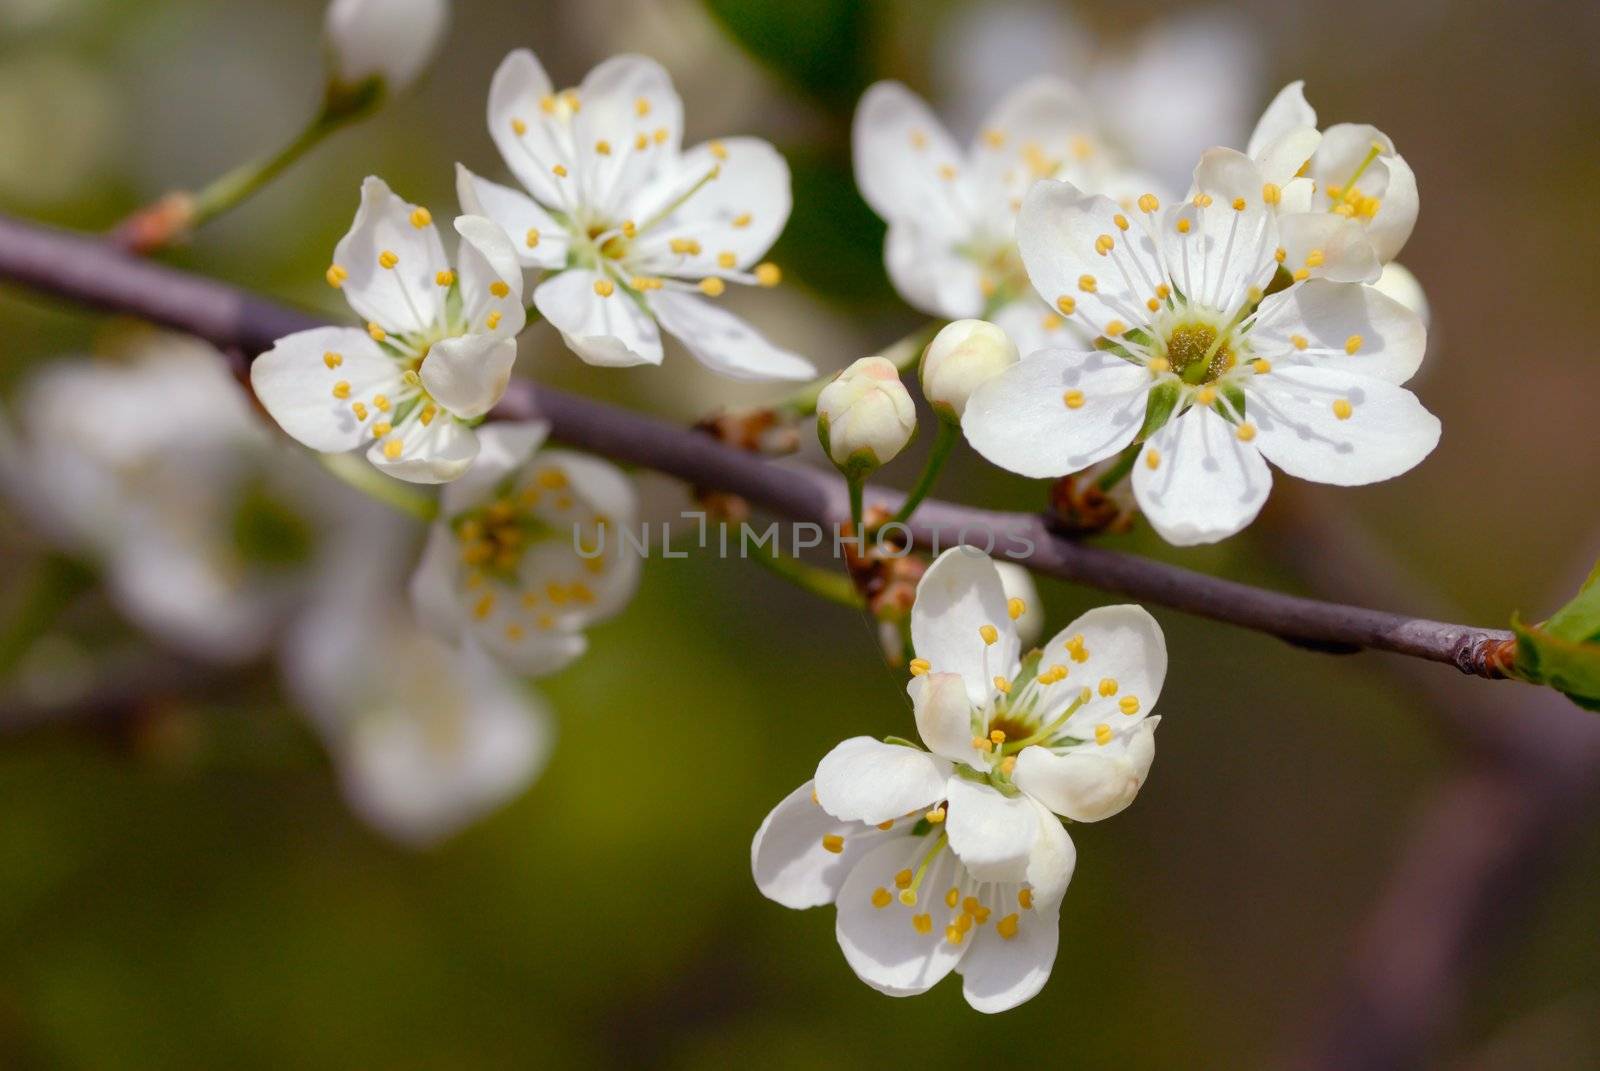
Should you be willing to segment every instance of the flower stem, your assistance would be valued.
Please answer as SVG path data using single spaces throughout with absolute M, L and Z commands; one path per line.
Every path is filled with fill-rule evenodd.
M 862 608 L 863 603 L 849 577 L 812 566 L 792 557 L 784 557 L 774 548 L 758 541 L 754 545 L 753 559 L 773 573 L 797 586 L 830 602 L 856 609 Z
M 858 475 L 847 475 L 847 484 L 849 493 L 852 525 L 852 532 L 858 535 L 863 532 L 863 503 L 864 479 Z
M 909 520 L 917 508 L 932 490 L 957 439 L 958 429 L 954 423 L 941 419 L 938 423 L 938 429 L 926 464 L 917 482 L 894 516 L 887 523 L 903 523 Z
M 930 321 L 893 343 L 882 351 L 881 356 L 889 360 L 903 374 L 916 364 L 927 345 L 942 323 Z M 821 391 L 833 379 L 831 375 L 818 379 L 774 407 L 778 412 L 793 418 L 814 416 Z
M 1127 447 L 1118 457 L 1116 462 L 1097 479 L 1096 486 L 1102 493 L 1109 492 L 1130 473 L 1143 447 L 1142 443 L 1135 442 Z
M 356 453 L 319 453 L 318 458 L 326 470 L 349 486 L 394 509 L 425 522 L 436 520 L 439 511 L 437 501 L 412 489 L 410 485 L 386 476 Z

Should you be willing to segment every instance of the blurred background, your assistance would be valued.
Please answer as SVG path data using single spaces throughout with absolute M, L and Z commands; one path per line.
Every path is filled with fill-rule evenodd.
M 555 744 L 538 779 L 456 835 L 419 851 L 382 836 L 347 807 L 339 771 L 267 645 L 244 665 L 222 666 L 138 629 L 108 596 L 101 563 L 63 547 L 14 500 L 0 529 L 0 691 L 14 700 L 0 729 L 0 1065 L 74 1067 L 918 1066 L 1047 1060 L 1065 1067 L 1272 1067 L 1314 1052 L 1340 1006 L 1367 915 L 1397 864 L 1429 865 L 1412 823 L 1460 760 L 1438 707 L 1467 702 L 1514 723 L 1533 691 L 1376 655 L 1331 657 L 1155 608 L 1173 652 L 1158 762 L 1137 804 L 1113 822 L 1073 828 L 1080 856 L 1053 978 L 1039 998 L 994 1021 L 967 1010 L 953 981 L 915 1000 L 890 1000 L 859 984 L 837 951 L 831 911 L 791 912 L 761 898 L 748 877 L 748 842 L 765 813 L 843 736 L 908 732 L 902 674 L 884 666 L 867 621 L 804 596 L 746 562 L 651 560 L 629 612 L 592 632 L 589 655 L 536 688 L 553 712 Z M 1413 386 L 1446 427 L 1442 445 L 1417 473 L 1356 491 L 1280 482 L 1261 522 L 1220 547 L 1177 551 L 1141 531 L 1110 542 L 1191 567 L 1281 588 L 1490 625 L 1546 614 L 1571 592 L 1597 553 L 1593 236 L 1600 230 L 1600 7 L 1566 2 L 1116 3 L 674 0 L 464 0 L 441 60 L 416 93 L 330 143 L 167 260 L 342 316 L 321 275 L 370 172 L 422 204 L 453 205 L 453 162 L 501 175 L 482 117 L 491 72 L 511 47 L 532 46 L 560 85 L 617 51 L 645 51 L 669 67 L 686 102 L 686 141 L 743 132 L 773 140 L 793 167 L 796 211 L 774 254 L 787 282 L 736 301 L 771 336 L 833 370 L 918 326 L 881 270 L 882 226 L 853 191 L 849 115 L 864 86 L 894 76 L 929 96 L 962 137 L 1016 80 L 1049 70 L 1090 89 L 1125 148 L 1177 182 L 1206 145 L 1240 145 L 1282 83 L 1302 76 L 1323 122 L 1369 121 L 1390 134 L 1419 175 L 1423 212 L 1403 258 L 1425 286 L 1434 316 L 1430 360 Z M 0 0 L 0 209 L 36 220 L 99 231 L 170 188 L 190 188 L 290 138 L 321 92 L 320 0 Z M 1426 1057 L 1435 1067 L 1600 1067 L 1600 836 L 1576 813 L 1534 895 L 1496 910 Z M 598 373 L 535 327 L 522 348 L 528 375 L 680 420 L 773 395 L 714 380 L 669 343 L 665 369 Z M 0 390 L 11 400 L 46 363 L 71 354 L 116 359 L 141 330 L 6 287 L 0 290 Z M 939 494 L 994 508 L 1039 508 L 1045 489 L 958 454 Z M 1061 624 L 1106 596 L 1041 580 L 1049 620 Z M 667 519 L 689 503 L 674 483 L 642 474 L 647 515 Z M 1370 548 L 1372 568 L 1327 577 L 1318 542 Z M 1418 928 L 1458 910 L 1447 887 L 1421 906 Z M 916 450 L 883 473 L 903 486 L 919 469 Z M 316 576 L 283 596 L 312 599 Z

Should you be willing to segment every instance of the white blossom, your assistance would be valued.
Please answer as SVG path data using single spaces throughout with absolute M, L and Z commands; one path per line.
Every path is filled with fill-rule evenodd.
M 525 323 L 521 271 L 506 233 L 482 216 L 461 216 L 454 222 L 461 239 L 456 268 L 451 268 L 429 211 L 397 197 L 380 178 L 368 177 L 352 228 L 340 242 L 326 276 L 367 324 L 366 328 L 319 327 L 284 337 L 251 364 L 251 384 L 265 408 L 289 434 L 314 450 L 339 453 L 370 442 L 366 457 L 383 472 L 410 482 L 437 483 L 454 479 L 467 470 L 480 449 L 473 426 L 504 394 L 516 356 L 516 336 Z
M 681 150 L 682 104 L 664 68 L 641 56 L 616 56 L 593 69 L 578 88 L 555 91 L 534 53 L 522 49 L 508 55 L 494 76 L 488 107 L 489 130 L 507 166 L 527 192 L 513 190 L 458 168 L 458 190 L 464 210 L 493 218 L 512 236 L 521 265 L 550 273 L 534 289 L 533 303 L 577 354 L 592 365 L 615 366 L 662 363 L 661 329 L 678 338 L 698 361 L 719 374 L 741 380 L 800 380 L 815 377 L 812 363 L 769 342 L 744 321 L 716 304 L 729 283 L 776 286 L 780 269 L 761 260 L 784 227 L 791 207 L 788 166 L 768 143 L 750 137 L 724 138 Z
M 371 79 L 380 79 L 386 91 L 396 94 L 406 91 L 432 62 L 446 34 L 450 11 L 448 0 L 332 0 L 325 14 L 324 34 L 329 56 L 330 73 L 335 84 L 346 90 L 355 89 Z
M 922 579 L 912 613 L 913 660 L 910 687 L 922 748 L 859 736 L 839 744 L 819 764 L 815 777 L 780 803 L 764 821 L 752 845 L 752 874 L 764 895 L 792 908 L 837 904 L 836 937 L 850 965 L 867 984 L 896 997 L 924 992 L 953 970 L 962 975 L 967 1002 L 984 1013 L 1006 1010 L 1034 996 L 1046 982 L 1057 952 L 1059 908 L 1075 867 L 1076 851 L 1058 816 L 1094 822 L 1129 805 L 1148 773 L 1154 752 L 1152 711 L 1166 672 L 1166 650 L 1159 628 L 1144 610 L 1129 605 L 1092 610 L 1024 659 L 1013 622 L 1023 608 L 1008 600 L 995 565 L 977 551 L 959 547 L 942 554 Z
M 878 355 L 856 360 L 822 389 L 817 404 L 819 437 L 833 462 L 841 468 L 869 471 L 889 462 L 909 443 L 917 428 L 914 403 L 899 377 L 895 364 Z
M 954 321 L 941 329 L 925 349 L 919 365 L 919 376 L 925 397 L 942 417 L 959 422 L 973 390 L 1015 363 L 1019 356 L 1017 347 L 1000 327 L 987 321 L 965 319 Z

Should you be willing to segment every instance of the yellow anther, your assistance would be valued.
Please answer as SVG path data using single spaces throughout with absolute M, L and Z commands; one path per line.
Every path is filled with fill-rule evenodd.
M 821 842 L 822 846 L 826 851 L 836 854 L 842 853 L 844 846 L 844 840 L 843 836 L 836 834 L 828 834 L 823 836 Z
M 945 933 L 945 937 L 948 943 L 955 945 L 960 944 L 964 937 L 963 931 L 954 925 L 946 926 Z
M 1137 205 L 1142 212 L 1149 213 L 1154 213 L 1159 209 L 1160 205 L 1159 199 L 1153 193 L 1144 193 L 1137 199 Z
M 514 623 L 508 623 L 504 630 L 504 633 L 507 639 L 514 642 L 522 639 L 525 634 L 525 630 L 520 624 Z
M 1063 326 L 1065 322 L 1063 318 L 1054 313 L 1047 313 L 1040 319 L 1040 325 L 1042 329 L 1048 332 L 1052 332 L 1060 330 Z
M 341 287 L 343 283 L 348 277 L 348 271 L 342 266 L 335 264 L 326 269 L 325 278 L 330 286 L 337 289 Z
M 952 886 L 945 895 L 944 900 L 948 908 L 954 909 L 961 900 L 959 888 Z
M 985 753 L 991 752 L 993 745 L 986 737 L 976 736 L 972 738 L 971 745 L 973 749 Z
M 1013 620 L 1017 620 L 1026 613 L 1027 609 L 1026 603 L 1021 597 L 1014 597 L 1008 600 L 1007 607 L 1009 617 Z
M 870 900 L 874 908 L 882 909 L 888 906 L 893 900 L 892 894 L 885 888 L 880 886 L 873 891 L 871 895 Z
M 550 490 L 561 490 L 568 486 L 568 479 L 564 471 L 554 468 L 546 468 L 540 470 L 536 475 L 536 482 L 540 487 Z
M 403 382 L 412 387 L 420 386 L 420 374 L 415 369 L 407 369 L 402 375 Z
M 1021 888 L 1018 893 L 1018 898 L 1019 906 L 1024 909 L 1031 909 L 1033 905 L 1033 896 L 1030 888 Z
M 735 267 L 737 262 L 737 256 L 731 251 L 723 251 L 718 254 L 716 259 L 719 266 L 725 269 L 731 269 Z
M 1147 468 L 1153 471 L 1159 468 L 1161 461 L 1161 455 L 1159 451 L 1153 447 L 1148 447 L 1144 452 L 1144 460 Z
M 386 333 L 382 327 L 375 323 L 368 323 L 367 328 L 369 336 L 375 341 L 380 342 L 384 341 L 386 337 Z
M 734 218 L 731 222 L 734 227 L 741 229 L 748 227 L 752 221 L 752 215 L 749 213 L 742 213 Z
M 510 123 L 511 128 L 518 137 L 526 134 L 528 128 L 524 120 L 513 117 Z M 547 110 L 553 110 L 553 100 L 552 103 L 552 108 Z M 544 98 L 548 100 L 551 98 Z
M 1168 359 L 1161 357 L 1151 358 L 1146 367 L 1152 377 L 1158 377 L 1165 374 L 1170 371 L 1171 365 Z
M 1118 690 L 1119 685 L 1116 679 L 1108 677 L 1102 679 L 1098 685 L 1098 691 L 1101 696 L 1108 697 L 1116 694 Z
M 1235 430 L 1236 437 L 1241 441 L 1246 442 L 1252 441 L 1256 437 L 1257 429 L 1252 423 L 1247 421 L 1239 424 Z
M 343 400 L 349 398 L 351 391 L 351 385 L 348 381 L 340 380 L 335 383 L 332 388 L 332 393 L 333 397 Z
M 373 405 L 380 411 L 387 412 L 390 408 L 390 400 L 384 394 L 376 394 L 373 399 Z
M 610 279 L 602 278 L 596 280 L 593 284 L 593 290 L 595 294 L 601 297 L 608 297 L 612 295 L 615 289 L 614 283 Z
M 492 614 L 495 603 L 495 598 L 493 594 L 485 594 L 477 601 L 472 610 L 474 617 L 481 621 Z
M 947 164 L 943 164 L 938 169 L 938 173 L 941 178 L 946 181 L 953 181 L 957 176 L 957 170 L 953 165 Z
M 1063 402 L 1067 408 L 1075 410 L 1082 407 L 1085 403 L 1085 395 L 1081 390 L 1071 389 L 1063 393 Z
M 1261 375 L 1271 372 L 1272 366 L 1268 360 L 1262 358 L 1256 358 L 1250 362 L 1253 369 L 1256 374 Z
M 999 636 L 998 631 L 994 625 L 986 623 L 980 626 L 979 631 L 980 636 L 985 644 L 992 646 L 998 641 Z
M 1085 274 L 1080 276 L 1078 283 L 1079 288 L 1082 292 L 1089 293 L 1094 293 L 1097 289 L 1097 281 L 1093 275 Z
M 706 296 L 716 297 L 720 296 L 725 292 L 726 284 L 720 277 L 707 277 L 700 280 L 698 287 Z
M 1197 193 L 1193 199 L 1193 204 L 1200 208 L 1210 207 L 1213 202 L 1211 195 L 1204 193 Z
M 1085 645 L 1085 640 L 1082 634 L 1076 634 L 1066 640 L 1064 645 L 1073 661 L 1081 663 L 1087 660 L 1089 654 Z
M 437 285 L 443 287 L 448 287 L 454 284 L 456 280 L 456 276 L 453 271 L 447 269 L 436 273 L 435 280 Z
M 1216 401 L 1216 392 L 1213 387 L 1207 386 L 1197 391 L 1194 397 L 1195 403 L 1202 406 L 1210 406 Z
M 1017 760 L 1016 755 L 1011 755 L 1002 760 L 1000 767 L 1002 773 L 1008 776 L 1011 775 L 1015 768 Z
M 638 229 L 637 224 L 634 220 L 629 219 L 623 221 L 620 227 L 623 236 L 629 239 L 636 238 Z
M 983 132 L 983 138 L 985 142 L 990 148 L 999 149 L 1004 145 L 1006 137 L 1004 131 L 991 128 Z
M 1058 297 L 1056 304 L 1063 315 L 1070 316 L 1075 312 L 1076 306 L 1076 302 L 1074 298 L 1070 296 L 1065 295 Z
M 1309 270 L 1305 268 L 1300 268 L 1292 272 L 1292 279 L 1297 282 L 1306 280 L 1309 276 Z
M 1108 745 L 1113 740 L 1113 734 L 1108 724 L 1101 723 L 1095 726 L 1094 732 L 1097 745 L 1102 746 Z
M 643 133 L 636 134 L 634 142 L 634 147 L 636 151 L 643 152 L 649 147 L 650 141 L 649 136 Z
M 331 370 L 340 366 L 343 362 L 343 356 L 336 352 L 329 351 L 324 353 L 323 359 L 325 366 Z
M 394 438 L 387 441 L 384 446 L 384 453 L 387 458 L 391 460 L 398 459 L 403 451 L 403 443 L 399 438 Z
M 1243 211 L 1246 207 L 1246 199 L 1239 197 L 1232 200 L 1232 206 L 1235 211 Z
M 728 156 L 728 152 L 724 144 L 720 141 L 714 141 L 708 142 L 708 148 L 714 158 L 720 161 L 726 160 Z
M 1325 261 L 1325 255 L 1323 250 L 1319 249 L 1314 249 L 1307 253 L 1305 260 L 1305 266 L 1308 268 L 1314 268 L 1322 266 Z
M 913 916 L 912 922 L 915 930 L 920 934 L 926 935 L 932 931 L 932 922 L 931 915 L 923 913 Z
M 898 889 L 906 889 L 910 887 L 914 877 L 913 871 L 909 868 L 901 870 L 894 875 L 894 883 Z
M 1019 929 L 1019 916 L 1014 913 L 1005 916 L 996 923 L 996 931 L 1002 939 L 1009 940 L 1015 938 Z
M 1190 220 L 1186 218 L 1179 218 L 1176 223 L 1177 233 L 1186 234 L 1190 232 L 1192 226 Z
M 768 288 L 778 286 L 783 276 L 781 270 L 777 265 L 770 262 L 764 262 L 757 265 L 754 272 L 758 285 Z
M 946 810 L 942 807 L 937 807 L 930 810 L 924 814 L 924 818 L 931 824 L 938 824 L 943 822 L 946 817 Z
M 894 822 L 892 818 L 876 825 L 876 828 L 882 831 L 887 831 L 893 828 Z
M 418 229 L 422 229 L 428 226 L 432 223 L 432 218 L 431 213 L 427 208 L 418 206 L 411 213 L 409 219 L 414 228 Z
M 1343 420 L 1349 419 L 1353 413 L 1353 407 L 1350 401 L 1342 398 L 1335 400 L 1332 404 L 1332 410 L 1338 420 Z
M 918 892 L 914 889 L 906 888 L 899 891 L 898 898 L 901 903 L 906 906 L 916 906 L 918 899 Z
M 1113 220 L 1115 224 L 1120 230 L 1125 231 L 1129 229 L 1130 224 L 1127 218 L 1120 213 L 1114 215 Z
M 486 316 L 485 321 L 487 329 L 491 331 L 496 330 L 503 316 L 500 311 L 492 311 Z
M 926 659 L 918 658 L 913 658 L 909 664 L 909 670 L 912 676 L 919 676 L 927 674 L 931 670 L 931 665 Z
M 365 404 L 359 401 L 352 402 L 352 411 L 359 421 L 366 421 L 368 414 L 368 410 Z
M 1262 196 L 1265 203 L 1270 206 L 1275 206 L 1280 203 L 1282 194 L 1281 188 L 1276 183 L 1266 183 L 1263 187 Z
M 956 919 L 953 924 L 956 929 L 963 935 L 970 932 L 975 922 L 972 912 L 964 910 Z M 969 903 L 972 898 L 968 898 Z
M 1163 283 L 1158 285 L 1156 289 L 1156 297 L 1164 301 L 1171 295 L 1171 290 L 1169 286 Z
M 659 127 L 654 130 L 652 135 L 653 139 L 656 144 L 664 144 L 668 139 L 670 135 L 668 129 L 664 127 Z
M 392 425 L 387 421 L 378 421 L 369 429 L 375 439 L 380 439 L 389 434 L 392 429 Z
M 1100 255 L 1105 256 L 1115 247 L 1114 239 L 1108 234 L 1100 234 L 1095 241 L 1095 249 Z
M 381 267 L 386 270 L 391 270 L 395 268 L 399 261 L 397 254 L 392 251 L 386 250 L 379 253 L 378 262 Z
M 526 232 L 525 239 L 525 243 L 528 248 L 536 248 L 539 244 L 541 235 L 537 228 L 531 228 Z
M 1364 340 L 1362 336 L 1358 334 L 1352 334 L 1345 340 L 1345 352 L 1349 355 L 1353 355 L 1357 353 L 1363 344 Z
M 1122 321 L 1114 319 L 1107 324 L 1102 333 L 1107 337 L 1113 338 L 1121 335 L 1127 330 L 1126 326 Z
M 1156 298 L 1147 299 L 1146 306 L 1152 313 L 1159 311 L 1160 307 L 1160 303 Z
M 650 102 L 646 97 L 637 97 L 634 103 L 634 109 L 637 116 L 642 118 L 649 115 L 651 110 L 651 106 Z
M 509 284 L 501 280 L 497 280 L 489 285 L 489 291 L 494 297 L 502 299 L 508 296 L 510 292 Z
M 439 410 L 436 404 L 429 402 L 424 405 L 419 415 L 420 422 L 425 426 L 429 426 L 435 418 Z
M 612 149 L 609 141 L 603 139 L 596 141 L 594 146 L 594 150 L 597 155 L 606 156 L 611 155 Z
M 1309 344 L 1309 340 L 1302 336 L 1297 334 L 1290 337 L 1291 343 L 1296 350 L 1305 350 Z
M 996 745 L 1004 744 L 1006 737 L 1005 731 L 998 729 L 991 731 L 988 735 L 989 740 Z
M 1356 213 L 1356 209 L 1351 205 L 1347 203 L 1341 203 L 1334 208 L 1334 213 L 1346 218 L 1352 218 Z
M 568 174 L 568 169 L 563 164 L 557 164 L 552 167 L 552 172 L 555 176 L 565 178 Z
M 1287 255 L 1287 250 L 1282 246 L 1276 248 L 1274 255 L 1274 259 L 1277 263 L 1281 264 L 1285 263 Z
M 1138 697 L 1131 695 L 1123 697 L 1119 702 L 1119 708 L 1124 715 L 1131 716 L 1137 714 L 1140 708 Z

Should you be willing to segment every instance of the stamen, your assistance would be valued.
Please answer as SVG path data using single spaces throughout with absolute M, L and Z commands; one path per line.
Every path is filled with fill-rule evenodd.
M 844 839 L 841 835 L 835 834 L 829 834 L 823 836 L 821 840 L 821 844 L 824 850 L 834 854 L 838 854 L 842 853 L 844 846 Z
M 409 219 L 414 228 L 419 229 L 424 229 L 432 223 L 432 217 L 430 212 L 427 208 L 418 206 L 411 213 Z
M 1140 703 L 1136 696 L 1129 695 L 1123 697 L 1119 702 L 1119 708 L 1124 715 L 1131 716 L 1137 714 L 1140 708 Z
M 1338 420 L 1343 420 L 1349 419 L 1353 413 L 1353 405 L 1346 399 L 1341 398 L 1336 400 L 1332 404 L 1332 410 Z
M 1075 389 L 1064 392 L 1063 397 L 1063 402 L 1067 408 L 1076 410 L 1084 405 L 1085 401 L 1085 396 L 1082 391 Z
M 919 658 L 913 658 L 909 664 L 909 669 L 912 676 L 920 676 L 929 672 L 931 665 L 927 660 Z

